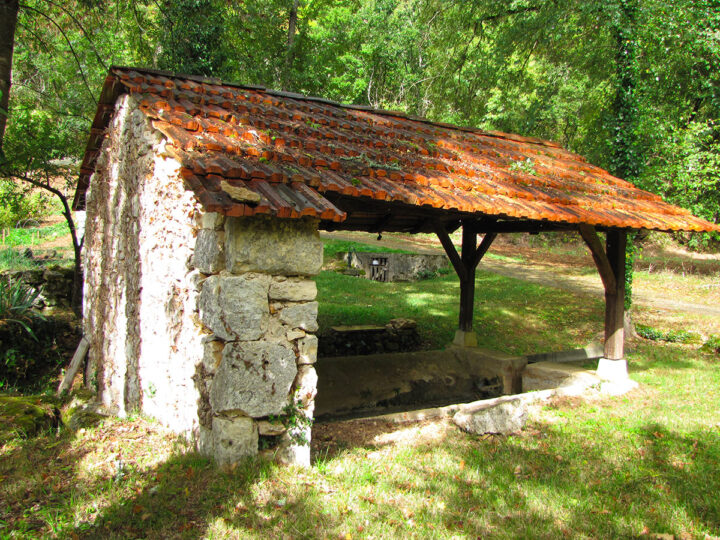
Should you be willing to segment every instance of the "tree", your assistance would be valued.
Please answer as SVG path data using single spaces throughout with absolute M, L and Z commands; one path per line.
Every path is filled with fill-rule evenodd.
M 0 165 L 4 161 L 3 156 L 3 142 L 9 106 L 9 100 L 11 83 L 12 61 L 14 46 L 16 25 L 19 6 L 18 0 L 0 0 Z
M 157 62 L 158 67 L 180 73 L 220 77 L 225 77 L 229 74 L 228 63 L 228 56 L 223 32 L 225 11 L 222 4 L 216 0 L 164 0 L 161 5 L 158 44 L 160 52 Z
M 68 200 L 77 177 L 73 163 L 82 153 L 87 137 L 87 129 L 97 102 L 95 96 L 107 71 L 107 57 L 119 60 L 124 49 L 123 36 L 130 37 L 116 30 L 100 8 L 78 2 L 59 3 L 54 0 L 26 0 L 17 11 L 17 31 L 9 46 L 14 52 L 12 67 L 13 89 L 9 108 L 11 112 L 3 141 L 4 157 L 0 171 L 0 176 L 22 184 L 47 191 L 59 199 L 71 234 L 75 258 L 75 291 L 73 302 L 76 311 L 80 308 L 82 279 L 80 258 L 82 239 L 78 237 Z

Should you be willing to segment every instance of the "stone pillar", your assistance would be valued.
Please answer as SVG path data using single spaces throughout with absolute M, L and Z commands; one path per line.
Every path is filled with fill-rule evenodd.
M 224 218 L 216 214 L 202 215 L 193 264 L 204 274 L 198 299 L 199 318 L 205 329 L 205 356 L 197 378 L 201 393 L 199 446 L 202 451 L 213 456 L 221 466 L 231 466 L 242 458 L 263 452 L 284 463 L 310 466 L 309 444 L 317 382 L 314 364 L 317 352 L 317 319 L 316 284 L 309 278 L 320 270 L 322 263 L 322 245 L 315 220 L 284 220 L 273 218 Z

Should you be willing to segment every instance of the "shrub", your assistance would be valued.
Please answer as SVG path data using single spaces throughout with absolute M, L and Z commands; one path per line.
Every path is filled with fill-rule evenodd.
M 46 390 L 49 382 L 57 377 L 60 367 L 67 361 L 79 339 L 79 332 L 69 321 L 50 318 L 44 319 L 36 318 L 27 323 L 34 337 L 30 336 L 26 330 L 17 324 L 10 324 L 5 321 L 0 321 L 0 389 L 25 392 L 37 392 Z
M 12 281 L 6 278 L 0 278 L 0 322 L 4 322 L 7 324 L 18 324 L 24 329 L 34 338 L 34 335 L 28 324 L 34 319 L 43 317 L 33 309 L 33 308 L 39 297 L 39 291 L 28 286 L 20 281 Z
M 43 193 L 34 193 L 30 192 L 23 186 L 17 182 L 5 179 L 0 179 L 0 229 L 12 228 L 18 226 L 22 226 L 29 220 L 38 220 L 48 215 L 51 211 L 51 206 L 52 202 L 50 197 Z
M 653 327 L 637 324 L 636 327 L 637 334 L 644 338 L 655 341 L 663 341 L 667 342 L 689 344 L 702 342 L 699 334 L 682 330 L 674 330 L 664 331 Z
M 711 335 L 701 348 L 701 349 L 718 354 L 720 354 L 720 335 Z

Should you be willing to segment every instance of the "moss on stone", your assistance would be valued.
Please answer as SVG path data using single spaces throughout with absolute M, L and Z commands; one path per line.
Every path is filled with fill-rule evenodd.
M 46 398 L 38 396 L 0 396 L 0 440 L 7 440 L 13 437 L 28 437 L 34 435 L 43 430 L 49 429 L 57 425 L 58 411 L 54 402 L 49 402 Z
M 92 403 L 96 397 L 96 393 L 84 388 L 73 391 L 69 398 L 68 404 L 62 409 L 61 418 L 63 425 L 72 431 L 76 431 L 82 428 L 87 428 L 92 427 L 98 424 L 104 419 L 103 415 L 97 413 L 93 410 Z

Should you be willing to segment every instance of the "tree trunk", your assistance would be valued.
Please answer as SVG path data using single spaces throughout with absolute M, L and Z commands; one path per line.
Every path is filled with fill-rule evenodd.
M 289 14 L 288 27 L 288 36 L 284 70 L 282 77 L 282 90 L 290 90 L 291 71 L 295 54 L 294 53 L 294 46 L 297 23 L 298 16 L 299 0 L 293 0 L 293 4 Z
M 638 114 L 636 91 L 638 79 L 636 58 L 637 52 L 636 33 L 639 4 L 637 0 L 620 0 L 618 8 L 620 11 L 618 20 L 612 30 L 615 42 L 617 84 L 612 106 L 614 127 L 613 140 L 612 169 L 613 174 L 626 180 L 633 181 L 637 179 L 640 173 L 642 158 L 639 154 L 637 130 Z M 629 336 L 635 335 L 631 316 L 633 269 L 635 255 L 634 236 L 631 232 L 627 237 L 626 247 L 625 296 L 625 325 L 630 329 Z
M 9 95 L 11 83 L 12 59 L 14 47 L 15 32 L 19 5 L 19 0 L 0 0 L 0 156 L 2 156 L 2 146 L 6 125 L 7 116 L 9 105 Z

